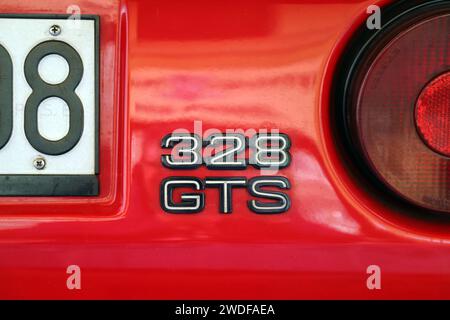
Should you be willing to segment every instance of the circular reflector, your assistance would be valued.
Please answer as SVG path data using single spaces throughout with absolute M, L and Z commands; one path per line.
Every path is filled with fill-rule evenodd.
M 416 110 L 416 124 L 421 136 L 426 144 L 433 150 L 445 156 L 450 157 L 450 71 L 438 77 L 425 87 L 418 100 Z

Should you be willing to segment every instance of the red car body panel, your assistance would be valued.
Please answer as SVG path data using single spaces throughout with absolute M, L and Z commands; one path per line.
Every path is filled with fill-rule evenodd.
M 94 198 L 0 198 L 0 298 L 7 299 L 314 299 L 450 299 L 450 225 L 446 219 L 428 219 L 405 212 L 371 194 L 346 166 L 334 141 L 330 115 L 330 93 L 336 66 L 347 43 L 356 29 L 367 17 L 366 9 L 370 4 L 387 5 L 386 1 L 345 0 L 291 1 L 235 1 L 79 0 L 80 13 L 100 15 L 101 42 L 101 93 L 100 170 L 101 196 Z M 279 172 L 291 181 L 291 209 L 285 214 L 265 216 L 251 213 L 245 204 L 250 197 L 245 189 L 234 190 L 234 213 L 227 215 L 218 213 L 218 192 L 214 188 L 206 191 L 206 211 L 193 215 L 173 215 L 162 211 L 159 200 L 160 184 L 165 177 L 183 175 L 204 178 L 210 176 L 259 176 L 259 171 L 253 168 L 238 172 L 200 169 L 175 172 L 161 165 L 161 138 L 179 127 L 194 131 L 195 120 L 202 120 L 202 129 L 278 129 L 292 138 L 292 164 Z M 44 0 L 29 2 L 0 0 L 1 13 L 65 13 L 71 0 Z M 66 267 L 77 264 L 82 270 L 82 290 L 68 290 Z M 371 265 L 381 266 L 382 290 L 368 290 L 366 268 Z

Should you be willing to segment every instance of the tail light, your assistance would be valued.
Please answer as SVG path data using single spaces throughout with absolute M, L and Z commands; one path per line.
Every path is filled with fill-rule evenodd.
M 429 85 L 427 85 L 419 97 L 416 108 L 416 123 L 422 138 L 429 148 L 441 154 L 446 157 L 450 157 L 450 71 L 433 80 Z
M 418 206 L 436 211 L 450 213 L 450 3 L 446 1 L 423 1 L 417 6 L 406 9 L 400 5 L 396 8 L 392 7 L 382 16 L 384 20 L 383 28 L 377 32 L 363 31 L 352 47 L 350 62 L 344 73 L 346 77 L 341 88 L 342 116 L 347 141 L 357 154 L 357 159 L 364 164 L 364 168 L 386 188 L 405 200 Z

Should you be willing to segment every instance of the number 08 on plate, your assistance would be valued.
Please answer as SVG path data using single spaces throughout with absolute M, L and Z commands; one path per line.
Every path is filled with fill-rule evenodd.
M 82 16 L 76 20 L 63 16 L 29 15 L 0 15 L 0 196 L 96 196 L 99 192 L 99 80 L 99 19 L 95 16 Z

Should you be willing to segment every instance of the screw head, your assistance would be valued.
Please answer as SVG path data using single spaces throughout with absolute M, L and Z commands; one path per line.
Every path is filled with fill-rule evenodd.
M 60 35 L 62 30 L 60 26 L 58 25 L 52 25 L 49 30 L 50 35 L 55 36 L 56 36 Z
M 36 158 L 33 162 L 34 167 L 38 170 L 43 170 L 45 168 L 46 164 L 46 160 L 43 158 L 41 157 L 37 157 L 39 158 Z

